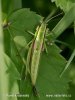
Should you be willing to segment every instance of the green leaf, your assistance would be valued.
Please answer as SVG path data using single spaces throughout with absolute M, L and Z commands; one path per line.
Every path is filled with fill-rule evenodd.
M 29 77 L 26 78 L 26 80 L 20 80 L 18 86 L 19 84 L 19 90 L 20 94 L 27 94 L 29 95 L 28 99 L 27 97 L 22 97 L 21 100 L 44 100 L 48 99 L 53 100 L 68 100 L 68 96 L 67 99 L 65 96 L 64 98 L 62 97 L 59 98 L 59 97 L 48 98 L 47 95 L 67 94 L 68 94 L 68 91 L 67 91 L 69 87 L 68 88 L 68 84 L 69 80 L 67 76 L 68 72 L 65 73 L 62 78 L 59 77 L 61 72 L 64 68 L 66 64 L 66 60 L 58 53 L 60 53 L 60 49 L 54 44 L 53 45 L 49 45 L 47 46 L 48 52 L 48 54 L 47 54 L 44 52 L 42 52 L 40 62 L 39 68 L 37 81 L 36 83 L 36 87 L 40 96 L 40 98 L 38 98 L 34 96 L 33 95 L 32 87 L 31 82 Z M 11 14 L 10 18 L 9 16 L 9 22 L 12 24 L 8 27 L 9 29 L 9 31 L 13 40 L 12 43 L 16 39 L 15 44 L 16 42 L 22 46 L 27 44 L 32 40 L 33 36 L 26 31 L 32 31 L 30 32 L 35 33 L 37 27 L 42 19 L 42 17 L 36 14 L 28 9 L 22 9 L 20 10 L 19 10 Z M 17 68 L 19 69 L 23 69 L 22 68 L 21 62 L 17 62 L 16 56 L 12 56 L 14 55 L 13 54 L 15 55 L 15 51 L 14 50 L 12 55 L 11 55 L 14 62 L 16 62 L 14 63 L 18 65 L 20 64 L 21 66 Z M 25 54 L 20 56 L 23 57 L 23 56 L 28 54 L 27 53 L 25 50 L 24 53 Z M 19 48 L 16 49 L 19 51 Z M 18 71 L 21 73 L 21 70 Z M 20 100 L 19 96 L 18 99 Z M 27 57 L 25 56 L 25 59 Z M 15 48 L 14 44 L 13 45 Z M 17 43 L 16 46 L 17 48 Z M 26 44 L 25 42 L 26 40 Z M 23 45 L 22 43 L 23 41 Z M 11 49 L 13 50 L 13 48 Z M 17 37 L 19 38 L 16 38 Z M 19 42 L 20 41 L 22 42 Z M 24 75 L 25 77 L 25 74 Z
M 25 66 L 23 63 L 22 65 L 23 61 L 21 60 L 21 55 L 20 57 L 16 55 L 19 53 L 23 56 L 22 57 L 24 56 L 24 58 L 27 54 L 25 54 L 25 51 L 27 53 L 27 51 L 25 50 L 26 49 L 22 50 L 24 45 L 24 49 L 30 41 L 32 40 L 33 36 L 29 33 L 27 32 L 29 31 L 33 33 L 34 35 L 36 28 L 39 24 L 42 19 L 42 17 L 33 12 L 28 9 L 24 9 L 26 8 L 18 10 L 17 11 L 13 13 L 9 16 L 8 21 L 10 24 L 8 27 L 8 30 L 11 36 L 12 40 L 11 45 L 12 46 L 11 49 L 12 54 L 11 52 L 11 57 L 17 66 L 17 67 L 20 73 L 23 65 Z M 22 54 L 21 50 L 24 51 Z M 16 45 L 18 44 L 21 46 Z M 19 42 L 18 40 L 19 38 Z
M 75 18 L 75 4 L 63 17 L 53 29 L 52 32 L 52 34 L 50 32 L 50 36 L 51 38 L 51 34 L 53 38 L 56 38 L 60 36 L 58 35 L 61 35 L 64 31 L 65 30 L 74 22 Z
M 55 100 L 68 100 L 69 97 L 65 98 L 67 97 L 62 97 L 63 94 L 67 95 L 71 95 L 69 94 L 68 93 L 68 88 L 69 88 L 68 84 L 69 80 L 67 76 L 68 72 L 65 73 L 62 78 L 60 78 L 60 74 L 63 69 L 64 68 L 66 64 L 66 60 L 59 54 L 57 50 L 58 50 L 54 44 L 52 46 L 48 46 L 47 48 L 48 50 L 48 54 L 47 54 L 44 52 L 42 52 L 40 63 L 39 67 L 38 76 L 36 84 L 36 88 L 38 92 L 38 93 L 40 96 L 39 98 L 34 96 L 33 95 L 32 85 L 29 83 L 30 81 L 27 77 L 27 80 L 21 81 L 21 82 L 20 86 L 21 84 L 20 93 L 23 94 L 28 94 L 29 96 L 29 98 L 24 98 L 24 97 L 20 99 L 22 100 L 26 99 L 27 100 L 48 100 L 46 99 Z M 61 95 L 61 97 L 56 97 L 53 95 Z M 50 94 L 50 96 L 52 95 L 53 97 L 49 97 Z M 56 49 L 53 49 L 54 48 Z
M 2 1 L 2 9 L 3 13 L 9 14 L 14 10 L 18 9 L 22 7 L 22 0 L 18 0 L 14 1 L 16 0 L 9 0 L 11 1 L 7 0 L 8 1 L 3 0 Z M 17 4 L 16 6 L 16 1 L 17 3 Z
M 4 50 L 3 35 L 2 24 L 2 15 L 1 4 L 1 0 L 0 1 L 0 100 L 8 100 L 8 97 L 6 95 L 8 92 L 8 79 L 9 79 L 6 72 L 7 66 L 5 65 L 4 58 L 3 54 Z
M 75 48 L 71 55 L 65 67 L 65 68 L 61 74 L 61 77 L 63 75 L 66 70 L 67 70 L 75 56 Z
M 9 90 L 7 94 L 8 98 L 11 100 L 17 100 L 17 98 L 18 97 L 14 96 L 15 95 L 19 93 L 19 90 L 17 80 L 20 80 L 21 78 L 21 76 L 16 67 L 16 66 L 10 58 L 5 54 L 4 55 L 4 60 L 7 67 L 6 73 L 7 73 L 9 80 Z M 13 95 L 13 96 L 13 99 L 11 96 L 9 95 Z M 12 84 L 12 85 L 11 86 L 11 84 Z
M 20 80 L 21 79 L 20 74 L 16 68 L 16 66 L 9 57 L 5 54 L 4 53 L 4 57 L 5 63 L 8 69 L 7 68 L 7 73 L 11 75 L 10 76 L 14 78 L 15 79 Z
M 48 94 L 67 94 L 68 85 L 67 82 L 68 84 L 68 79 L 65 75 L 61 78 L 59 77 L 60 75 L 60 73 L 64 67 L 66 63 L 66 60 L 59 54 L 54 51 L 57 49 L 53 50 L 54 45 L 53 45 L 49 47 L 48 48 L 48 54 L 43 53 L 41 59 L 39 69 L 39 75 L 38 73 L 39 77 L 38 75 L 37 86 L 35 87 L 37 87 L 40 94 L 44 95 L 41 100 L 46 100 L 47 97 L 45 97 L 47 93 Z M 58 100 L 56 99 L 61 100 L 59 99 L 63 100 L 67 98 L 61 98 L 63 97 L 59 98 L 61 99 L 57 98 L 52 99 L 54 98 L 50 98 L 50 100 Z
M 24 36 L 15 36 L 14 39 L 15 43 L 19 45 L 20 46 L 25 47 L 26 43 L 27 44 Z
M 25 40 L 27 43 L 28 44 L 32 38 L 33 36 L 29 33 L 27 32 L 29 31 L 33 33 L 35 33 L 36 28 L 39 24 L 42 19 L 42 17 L 33 12 L 28 9 L 22 9 L 18 10 L 16 12 L 12 13 L 10 17 L 9 18 L 8 22 L 12 23 L 11 24 L 9 27 L 10 31 L 10 33 L 12 33 L 13 38 L 16 36 L 21 36 L 25 37 L 26 40 Z
M 69 76 L 72 81 L 72 85 L 73 83 L 75 86 L 75 64 L 73 63 L 71 63 L 71 67 L 69 72 Z
M 75 93 L 74 95 L 75 91 L 75 84 L 70 83 L 70 86 L 69 93 L 72 95 L 70 100 L 74 100 L 75 98 Z
M 68 12 L 73 5 L 75 4 L 75 0 L 60 0 L 62 1 L 58 0 L 52 0 L 50 1 L 55 2 L 56 6 L 61 8 L 64 12 Z

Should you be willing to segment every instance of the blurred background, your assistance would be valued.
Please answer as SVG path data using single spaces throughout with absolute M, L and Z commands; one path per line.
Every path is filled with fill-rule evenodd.
M 56 7 L 55 3 L 51 3 L 51 0 L 22 0 L 22 4 L 23 8 L 30 8 L 30 10 L 34 11 L 38 14 L 44 17 L 47 17 L 51 12 L 52 16 L 54 16 L 62 12 L 63 12 L 63 11 Z M 66 58 L 64 59 L 67 59 L 68 60 L 72 53 L 74 48 L 75 48 L 75 41 L 74 32 L 73 25 L 72 25 L 66 30 L 65 30 L 63 34 L 59 37 L 58 38 L 57 40 L 59 40 L 63 42 L 64 43 L 56 42 L 56 43 L 62 50 L 61 54 Z M 75 100 L 75 58 L 74 58 L 71 64 L 70 73 L 69 71 L 69 76 L 71 80 L 69 84 L 70 88 L 69 88 L 68 92 L 72 94 L 71 100 Z M 59 20 L 63 17 L 64 13 L 62 15 L 56 18 L 49 22 L 49 28 L 51 31 L 56 24 L 57 24 Z
M 54 27 L 64 15 L 64 13 L 61 9 L 56 7 L 55 3 L 52 3 L 51 0 L 22 0 L 22 6 L 22 8 L 28 8 L 33 11 L 42 16 L 46 18 L 50 13 L 51 17 L 57 15 L 62 12 L 63 12 L 63 14 L 59 16 L 54 19 L 53 19 L 49 22 L 49 26 L 48 26 L 50 30 L 51 31 Z M 60 35 L 57 39 L 58 41 L 55 43 L 61 48 L 62 52 L 61 50 L 61 55 L 65 57 L 65 58 L 67 61 L 70 57 L 72 53 L 75 48 L 75 44 L 74 29 L 74 25 L 72 25 L 74 24 L 70 25 L 70 27 L 63 32 L 64 33 Z M 73 60 L 74 61 L 72 61 L 69 73 L 69 76 L 71 81 L 69 83 L 70 89 L 69 87 L 68 92 L 72 94 L 72 96 L 70 100 L 75 100 L 75 56 Z M 2 0 L 3 6 L 4 4 L 3 8 L 3 12 L 9 13 L 12 11 L 10 10 L 9 12 L 8 8 L 9 9 L 8 3 L 9 5 L 9 0 L 8 0 L 7 1 L 6 3 L 5 0 Z M 14 6 L 17 8 L 18 5 L 19 5 L 19 7 L 21 3 L 20 4 L 19 2 L 21 2 L 21 1 L 21 0 L 15 0 L 15 2 L 18 2 L 18 3 L 19 4 L 17 5 Z M 12 8 L 14 9 L 12 6 L 13 5 L 10 5 L 10 9 L 12 9 Z M 10 0 L 10 1 L 14 1 L 13 0 Z

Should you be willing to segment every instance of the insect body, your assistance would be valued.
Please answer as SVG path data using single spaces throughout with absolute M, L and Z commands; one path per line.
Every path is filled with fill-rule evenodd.
M 46 30 L 46 26 L 43 22 L 37 31 L 37 33 L 35 34 L 37 34 L 35 39 L 33 49 L 33 53 L 31 61 L 31 70 L 30 71 L 32 84 L 35 86 L 36 81 L 37 77 L 38 69 L 40 57 L 42 45 L 43 43 L 44 35 Z
M 36 94 L 36 88 L 35 88 L 35 85 L 36 85 L 37 75 L 38 74 L 38 67 L 39 67 L 40 55 L 41 55 L 41 51 L 43 51 L 41 50 L 42 49 L 42 46 L 44 42 L 44 36 L 45 36 L 45 34 L 47 32 L 47 29 L 46 26 L 48 25 L 46 23 L 49 22 L 45 20 L 45 21 L 43 21 L 40 27 L 38 27 L 38 29 L 36 31 L 33 41 L 32 42 L 31 46 L 30 47 L 28 52 L 28 56 L 27 56 L 27 66 L 26 66 L 26 73 L 29 72 L 30 75 L 31 81 L 32 82 L 32 85 L 34 90 L 33 90 L 37 96 L 37 94 Z M 50 21 L 50 20 L 49 21 Z
M 33 87 L 35 86 L 37 77 L 38 69 L 40 58 L 41 51 L 44 39 L 44 37 L 46 30 L 46 23 L 43 22 L 40 27 L 37 28 L 39 29 L 37 29 L 32 43 L 29 49 L 28 55 L 27 58 L 27 69 L 30 75 L 31 79 L 31 80 Z

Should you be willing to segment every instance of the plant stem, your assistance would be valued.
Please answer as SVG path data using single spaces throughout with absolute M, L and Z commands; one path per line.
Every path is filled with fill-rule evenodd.
M 8 100 L 8 97 L 5 95 L 8 94 L 8 78 L 6 72 L 7 67 L 6 66 L 3 54 L 4 53 L 4 49 L 3 36 L 2 22 L 2 15 L 1 4 L 1 0 L 0 1 L 0 100 Z

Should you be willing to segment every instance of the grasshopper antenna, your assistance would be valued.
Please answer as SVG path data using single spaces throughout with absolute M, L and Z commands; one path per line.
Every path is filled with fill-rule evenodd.
M 63 12 L 60 13 L 52 17 L 51 17 L 49 13 L 48 17 L 45 19 L 45 23 L 47 23 L 53 19 L 63 14 Z

